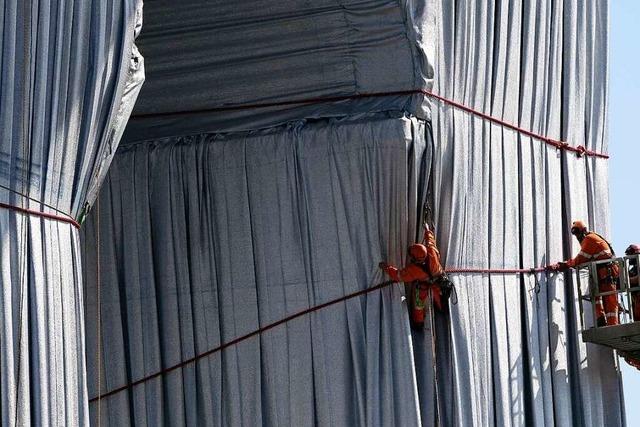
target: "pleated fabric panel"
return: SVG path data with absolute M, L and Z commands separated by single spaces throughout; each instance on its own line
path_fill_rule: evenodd
M 144 76 L 141 58 L 133 44 L 141 20 L 141 1 L 61 1 L 55 2 L 6 0 L 0 10 L 0 203 L 45 212 L 67 218 L 76 218 L 95 193 L 116 149 Z M 0 421 L 3 425 L 87 425 L 89 418 L 87 401 L 83 299 L 79 237 L 78 230 L 68 223 L 23 214 L 3 207 L 0 211 Z
M 149 56 L 150 84 L 131 124 L 82 241 L 85 262 L 89 394 L 91 398 L 156 372 L 297 311 L 382 281 L 375 264 L 382 259 L 401 264 L 408 244 L 419 238 L 419 209 L 426 196 L 434 206 L 439 244 L 448 267 L 523 268 L 542 266 L 573 256 L 579 249 L 567 231 L 571 220 L 580 217 L 601 233 L 607 234 L 607 160 L 576 156 L 434 100 L 431 116 L 422 96 L 390 95 L 368 100 L 357 96 L 370 92 L 432 88 L 434 92 L 534 132 L 606 153 L 608 2 L 550 1 L 335 1 L 226 4 L 190 0 L 180 4 L 161 0 L 149 6 L 148 29 L 140 41 Z M 304 317 L 89 406 L 95 424 L 260 425 L 620 425 L 622 397 L 613 352 L 580 343 L 574 278 L 560 274 L 514 275 L 453 274 L 460 302 L 435 316 L 436 327 L 409 333 L 400 289 L 384 290 Z M 333 96 L 353 97 L 342 101 L 232 110 L 224 107 Z
M 397 114 L 292 123 L 283 127 L 245 133 L 209 134 L 140 142 L 120 148 L 84 234 L 87 298 L 86 303 L 89 388 L 91 397 L 133 382 L 299 311 L 380 283 L 384 279 L 377 265 L 384 258 L 398 264 L 415 235 L 418 198 L 418 179 L 426 159 L 425 140 L 428 130 L 423 121 Z M 91 404 L 92 421 L 96 422 L 99 404 L 103 424 L 126 425 L 379 425 L 419 425 L 418 401 L 407 313 L 402 291 L 398 285 L 303 316 L 135 387 Z M 96 329 L 98 314 L 103 321 L 99 336 Z M 100 276 L 100 287 L 90 278 Z
M 434 73 L 428 57 L 428 36 L 423 32 L 429 13 L 422 0 L 283 0 L 277 1 L 249 0 L 231 3 L 225 0 L 184 0 L 180 2 L 161 0 L 149 3 L 145 9 L 145 26 L 138 42 L 147 59 L 148 78 L 124 138 L 129 141 L 212 132 L 252 130 L 274 126 L 301 119 L 339 117 L 363 113 L 405 109 L 418 117 L 428 118 L 428 104 L 420 94 L 413 96 L 392 95 L 369 97 L 361 95 L 429 88 Z M 351 97 L 340 101 L 277 105 L 282 102 L 330 98 Z M 257 104 L 269 104 L 260 108 L 224 109 Z
M 444 400 L 445 423 L 464 425 L 620 425 L 622 400 L 616 364 L 611 350 L 581 343 L 579 336 L 578 310 L 573 281 L 565 281 L 563 275 L 508 276 L 455 274 L 460 303 L 451 308 L 449 350 L 452 358 L 439 358 L 440 369 L 453 371 L 451 376 L 438 376 Z M 608 22 L 607 2 L 538 2 L 523 1 L 430 1 L 427 7 L 437 15 L 432 24 L 436 49 L 434 91 L 506 121 L 554 139 L 606 153 L 607 28 Z M 607 233 L 607 160 L 577 156 L 451 108 L 442 106 L 433 109 L 434 147 L 434 195 L 443 252 L 448 266 L 483 268 L 526 268 L 542 266 L 574 256 L 580 248 L 568 233 L 571 219 L 587 218 L 591 227 Z

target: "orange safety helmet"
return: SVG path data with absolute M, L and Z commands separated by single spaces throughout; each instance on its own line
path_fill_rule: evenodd
M 640 254 L 640 246 L 635 244 L 631 244 L 625 251 L 625 254 L 628 255 L 633 255 Z
M 414 244 L 409 247 L 409 255 L 414 259 L 418 261 L 423 261 L 426 259 L 427 255 L 427 249 L 425 245 L 421 244 Z
M 580 220 L 577 220 L 572 223 L 571 232 L 574 235 L 578 234 L 579 231 L 586 232 L 587 228 L 584 222 Z

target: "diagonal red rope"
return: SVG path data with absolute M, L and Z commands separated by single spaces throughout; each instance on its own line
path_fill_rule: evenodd
M 292 320 L 310 313 L 315 312 L 338 303 L 370 293 L 374 291 L 382 289 L 397 282 L 387 281 L 378 285 L 355 292 L 327 302 L 298 312 L 220 345 L 207 351 L 151 374 L 132 382 L 98 395 L 89 400 L 90 403 L 103 399 L 133 388 L 148 381 L 165 375 L 171 372 L 193 363 L 257 335 L 261 334 L 280 325 L 284 324 Z M 447 273 L 482 273 L 505 274 L 533 274 L 546 271 L 549 267 L 537 267 L 539 268 L 521 269 L 489 269 L 457 268 L 447 269 Z
M 572 146 L 565 142 L 544 136 L 492 116 L 452 100 L 431 92 L 424 90 L 420 92 L 427 96 L 438 100 L 464 111 L 468 112 L 484 119 L 515 131 L 526 136 L 540 140 L 551 146 L 568 151 L 573 152 L 580 156 L 584 155 L 608 159 L 609 155 L 589 150 L 582 146 Z
M 27 215 L 50 219 L 61 222 L 70 224 L 79 230 L 80 224 L 70 216 L 64 216 L 31 209 L 26 208 L 12 205 L 0 202 L 0 208 L 2 208 L 20 213 Z
M 134 118 L 173 116 L 198 113 L 211 113 L 229 111 L 236 111 L 297 105 L 309 105 L 343 101 L 366 98 L 370 98 L 394 96 L 423 95 L 440 101 L 451 106 L 527 136 L 541 141 L 556 148 L 576 153 L 579 157 L 588 156 L 608 159 L 609 155 L 586 149 L 582 146 L 572 146 L 563 141 L 554 139 L 534 132 L 465 105 L 453 100 L 424 89 L 412 89 L 384 92 L 372 92 L 349 95 L 311 98 L 270 102 L 248 104 L 228 105 L 200 110 L 142 114 L 134 115 Z
M 398 91 L 365 93 L 353 95 L 283 101 L 276 102 L 223 106 L 201 111 L 187 111 L 172 113 L 146 114 L 134 116 L 139 118 L 151 116 L 176 115 L 200 112 L 216 112 L 274 107 L 278 106 L 303 105 L 343 101 L 353 99 L 376 97 L 399 96 L 420 94 L 430 97 L 491 122 L 515 131 L 521 134 L 541 141 L 556 148 L 576 153 L 579 156 L 588 156 L 608 159 L 609 155 L 586 149 L 582 146 L 572 146 L 565 142 L 548 137 L 523 128 L 467 106 L 429 91 L 420 89 Z M 0 203 L 0 208 L 3 208 L 26 214 L 68 223 L 79 229 L 80 225 L 76 220 L 69 216 L 58 215 L 11 205 L 4 203 Z M 475 270 L 466 272 L 481 272 Z M 498 269 L 492 272 L 499 272 Z
M 387 281 L 372 287 L 367 288 L 301 311 L 291 315 L 227 342 L 205 352 L 154 373 L 105 393 L 99 395 L 90 399 L 89 403 L 114 395 L 161 376 L 216 353 L 250 338 L 263 333 L 280 325 L 302 316 L 353 298 L 361 296 L 390 286 L 397 282 Z

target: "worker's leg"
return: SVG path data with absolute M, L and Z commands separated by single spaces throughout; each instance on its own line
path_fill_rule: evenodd
M 619 325 L 618 311 L 619 303 L 618 305 L 617 294 L 602 296 L 603 302 L 605 315 L 606 319 L 606 323 L 608 326 L 615 325 Z M 615 284 L 610 283 L 608 284 L 601 284 L 600 289 L 601 293 L 602 292 L 616 291 Z
M 596 297 L 595 304 L 596 325 L 599 327 L 606 326 L 607 323 L 606 320 L 605 312 L 603 304 L 602 297 Z
M 425 314 L 425 309 L 428 297 L 428 286 L 416 285 L 414 288 L 414 294 L 412 312 L 412 319 L 414 327 L 420 327 L 424 324 Z
M 640 294 L 636 292 L 636 293 L 631 294 L 633 295 L 632 299 L 633 303 L 633 320 L 636 321 L 640 321 Z

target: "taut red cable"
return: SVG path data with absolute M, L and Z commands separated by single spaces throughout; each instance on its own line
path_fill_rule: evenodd
M 245 340 L 260 334 L 302 316 L 322 309 L 335 304 L 382 289 L 397 282 L 387 281 L 380 284 L 327 302 L 301 311 L 291 315 L 227 342 L 205 352 L 132 382 L 91 398 L 88 403 L 97 401 L 127 390 L 190 364 L 237 344 Z M 479 273 L 512 274 L 520 273 L 527 274 L 532 274 L 546 271 L 548 267 L 537 267 L 539 268 L 521 269 L 487 269 L 459 268 L 447 269 L 447 273 Z
M 533 274 L 548 271 L 550 266 L 544 266 L 546 267 L 541 267 L 525 269 L 492 269 L 470 268 L 456 268 L 444 269 L 448 273 L 458 273 L 465 274 L 463 273 L 492 274 Z
M 144 377 L 140 379 L 99 395 L 90 399 L 89 403 L 109 397 L 163 375 L 216 353 L 247 339 L 260 334 L 299 317 L 322 309 L 332 305 L 388 287 L 397 282 L 387 281 L 377 285 L 347 295 L 307 309 L 301 311 L 291 315 L 227 342 L 205 352 L 183 361 L 179 363 Z
M 0 208 L 2 208 L 20 213 L 27 215 L 40 217 L 57 221 L 70 224 L 79 230 L 80 224 L 70 216 L 64 216 L 26 208 L 16 206 L 0 202 Z
M 596 151 L 588 150 L 582 146 L 574 147 L 563 141 L 554 139 L 538 134 L 482 112 L 471 108 L 465 105 L 425 90 L 421 90 L 421 93 L 427 96 L 438 100 L 462 110 L 478 116 L 488 121 L 490 121 L 515 131 L 522 134 L 542 141 L 557 148 L 573 152 L 580 156 L 584 155 L 608 159 L 610 157 L 607 154 L 595 152 Z
M 351 100 L 355 99 L 370 98 L 393 96 L 422 95 L 435 99 L 481 118 L 543 142 L 556 148 L 576 153 L 579 156 L 589 156 L 608 159 L 609 155 L 586 149 L 582 146 L 572 146 L 565 142 L 548 137 L 523 128 L 472 108 L 453 100 L 423 89 L 413 89 L 385 92 L 373 92 L 350 95 L 312 98 L 271 102 L 247 104 L 229 105 L 200 110 L 159 113 L 138 114 L 132 117 L 137 118 L 158 117 L 202 113 L 211 113 L 229 111 L 236 111 L 297 105 L 308 105 Z

